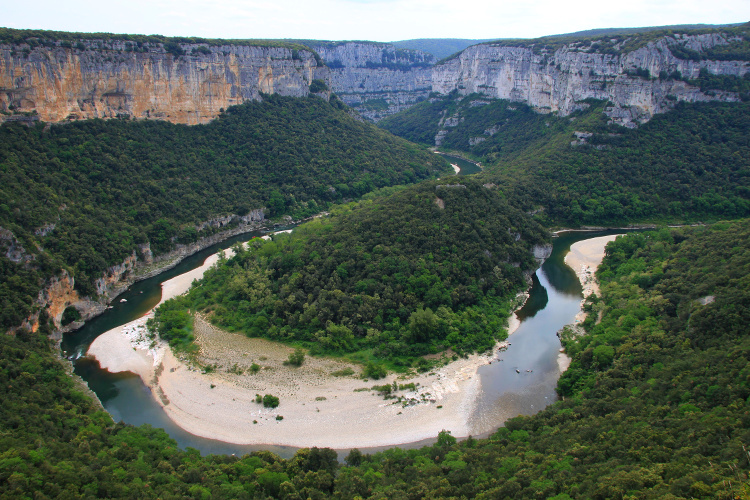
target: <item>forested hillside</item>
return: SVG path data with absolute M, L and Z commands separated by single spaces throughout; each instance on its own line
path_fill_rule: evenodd
M 13 234 L 3 233 L 0 263 L 0 328 L 16 326 L 28 315 L 43 281 L 63 268 L 69 270 L 76 280 L 76 288 L 84 295 L 94 294 L 93 282 L 107 266 L 120 263 L 138 244 L 147 243 L 156 255 L 209 234 L 217 228 L 199 224 L 214 217 L 235 214 L 241 216 L 261 207 L 268 218 L 290 213 L 298 218 L 320 212 L 331 204 L 354 198 L 379 187 L 407 183 L 431 177 L 448 166 L 442 160 L 414 145 L 350 117 L 337 100 L 330 104 L 316 97 L 296 99 L 270 95 L 262 101 L 230 108 L 211 124 L 191 127 L 151 121 L 92 120 L 52 126 L 3 125 L 0 129 L 0 226 Z
M 690 221 L 749 216 L 750 210 L 750 103 L 679 104 L 672 112 L 657 115 L 647 123 L 633 129 L 608 124 L 602 112 L 606 104 L 590 100 L 588 109 L 563 118 L 535 113 L 523 104 L 472 96 L 461 99 L 454 95 L 422 104 L 380 122 L 382 127 L 411 140 L 430 145 L 441 128 L 445 131 L 440 147 L 462 152 L 484 163 L 486 180 L 498 183 L 513 201 L 529 211 L 543 209 L 539 216 L 542 223 L 578 226 L 582 224 L 610 225 L 645 221 Z M 737 85 L 746 85 L 748 80 L 729 79 Z M 452 126 L 444 125 L 447 118 L 453 118 Z M 705 85 L 720 85 L 706 80 Z
M 435 182 L 426 181 L 393 194 L 339 208 L 327 219 L 319 219 L 297 228 L 291 235 L 277 235 L 273 242 L 253 241 L 247 250 L 237 246 L 236 255 L 210 270 L 188 294 L 164 305 L 156 317 L 161 335 L 177 343 L 190 333 L 175 333 L 175 310 L 203 311 L 213 323 L 231 330 L 282 341 L 303 342 L 315 353 L 356 353 L 360 360 L 386 360 L 401 366 L 410 366 L 417 356 L 452 349 L 459 354 L 486 350 L 505 335 L 504 327 L 514 295 L 527 286 L 523 275 L 536 269 L 532 248 L 547 241 L 546 231 L 522 212 L 508 204 L 497 191 L 475 181 L 451 178 Z
M 352 451 L 342 467 L 331 450 L 301 450 L 291 460 L 281 460 L 266 451 L 244 456 L 199 456 L 195 450 L 180 451 L 162 430 L 116 425 L 78 391 L 50 352 L 42 331 L 35 335 L 1 336 L 0 388 L 5 403 L 0 411 L 0 490 L 6 499 L 36 495 L 165 498 L 205 497 L 224 498 L 558 498 L 742 498 L 747 495 L 748 475 L 750 343 L 745 326 L 750 319 L 750 221 L 686 229 L 671 229 L 622 237 L 610 246 L 600 273 L 603 297 L 590 306 L 592 319 L 601 311 L 601 322 L 586 321 L 586 336 L 563 335 L 573 364 L 558 386 L 565 398 L 534 416 L 513 419 L 488 439 L 457 442 L 448 434 L 441 434 L 433 447 L 406 451 L 396 448 L 369 457 Z

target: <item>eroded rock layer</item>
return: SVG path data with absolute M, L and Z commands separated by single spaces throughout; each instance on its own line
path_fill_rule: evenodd
M 59 43 L 55 47 L 2 44 L 0 48 L 0 120 L 37 118 L 51 123 L 75 119 L 129 117 L 140 119 L 164 119 L 175 123 L 194 124 L 205 123 L 216 117 L 222 108 L 259 98 L 260 93 L 277 93 L 288 96 L 307 96 L 312 79 L 328 80 L 328 69 L 320 64 L 312 51 L 278 47 L 243 45 L 209 46 L 205 44 L 180 44 L 179 55 L 168 52 L 162 44 L 150 44 L 144 48 L 120 40 L 84 40 L 68 48 Z

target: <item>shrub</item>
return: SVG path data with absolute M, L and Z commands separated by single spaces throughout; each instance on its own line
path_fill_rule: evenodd
M 80 321 L 81 317 L 80 313 L 74 306 L 70 306 L 65 309 L 63 313 L 61 322 L 63 326 L 64 326 L 76 321 Z
M 346 368 L 332 372 L 331 375 L 337 377 L 350 376 L 354 374 L 354 370 L 350 367 L 346 367 Z
M 263 396 L 262 400 L 263 404 L 264 407 L 269 408 L 274 408 L 278 407 L 280 402 L 278 397 L 271 395 L 268 394 Z
M 387 371 L 385 367 L 379 364 L 375 364 L 371 362 L 368 362 L 363 372 L 363 378 L 370 378 L 376 380 L 383 378 L 387 375 Z
M 301 366 L 303 363 L 305 358 L 305 354 L 303 350 L 297 347 L 294 352 L 289 354 L 288 360 L 284 362 L 284 365 L 289 365 L 297 367 Z

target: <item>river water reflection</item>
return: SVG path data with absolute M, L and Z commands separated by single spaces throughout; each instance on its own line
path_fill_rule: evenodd
M 581 301 L 581 288 L 575 274 L 562 260 L 573 242 L 616 232 L 570 232 L 555 238 L 552 255 L 536 273 L 528 302 L 517 314 L 523 323 L 509 339 L 511 344 L 507 350 L 498 354 L 498 360 L 479 369 L 483 389 L 471 419 L 473 435 L 484 435 L 499 427 L 508 418 L 521 414 L 533 414 L 556 400 L 555 386 L 561 372 L 558 363 L 560 343 L 555 334 L 565 325 L 573 322 Z M 172 422 L 139 377 L 131 374 L 112 374 L 99 368 L 97 363 L 81 356 L 96 337 L 110 329 L 142 316 L 160 300 L 162 282 L 199 266 L 210 255 L 239 241 L 245 241 L 261 233 L 247 233 L 204 250 L 186 259 L 176 267 L 158 276 L 135 284 L 112 303 L 113 307 L 75 332 L 66 334 L 61 345 L 64 355 L 74 360 L 74 371 L 86 381 L 115 420 L 135 425 L 147 424 L 165 429 L 181 448 L 194 447 L 203 453 L 242 454 L 258 450 L 268 450 L 285 457 L 292 456 L 297 448 L 266 445 L 238 445 L 198 437 L 184 431 Z M 413 448 L 428 444 L 433 440 L 398 445 L 403 448 Z M 361 450 L 367 452 L 378 452 L 379 448 Z

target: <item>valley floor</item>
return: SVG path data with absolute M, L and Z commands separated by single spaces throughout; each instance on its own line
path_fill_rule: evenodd
M 332 358 L 306 357 L 301 368 L 284 365 L 292 348 L 263 339 L 254 339 L 220 330 L 198 316 L 195 323 L 196 342 L 200 348 L 198 358 L 201 365 L 211 367 L 207 374 L 175 356 L 165 344 L 150 345 L 144 326 L 148 316 L 106 332 L 93 342 L 88 353 L 110 372 L 130 371 L 138 374 L 152 390 L 167 414 L 178 426 L 198 436 L 239 444 L 272 444 L 302 447 L 361 448 L 403 444 L 436 437 L 441 430 L 449 430 L 456 438 L 473 434 L 469 419 L 482 388 L 476 369 L 493 360 L 496 352 L 459 359 L 433 372 L 406 379 L 394 374 L 378 381 L 358 379 L 360 367 Z M 607 238 L 598 238 L 573 248 L 568 262 L 580 275 L 582 282 L 593 279 L 590 275 L 601 261 Z M 187 290 L 192 282 L 217 260 L 213 255 L 200 268 L 163 283 L 162 302 Z M 385 399 L 371 386 L 389 384 L 415 384 L 415 389 L 396 391 L 397 399 Z M 272 409 L 255 402 L 256 394 L 270 394 L 280 399 L 280 406 Z M 351 368 L 354 374 L 336 377 L 332 373 Z M 518 327 L 518 321 L 513 315 L 509 329 L 511 333 Z M 253 363 L 261 368 L 253 374 Z

